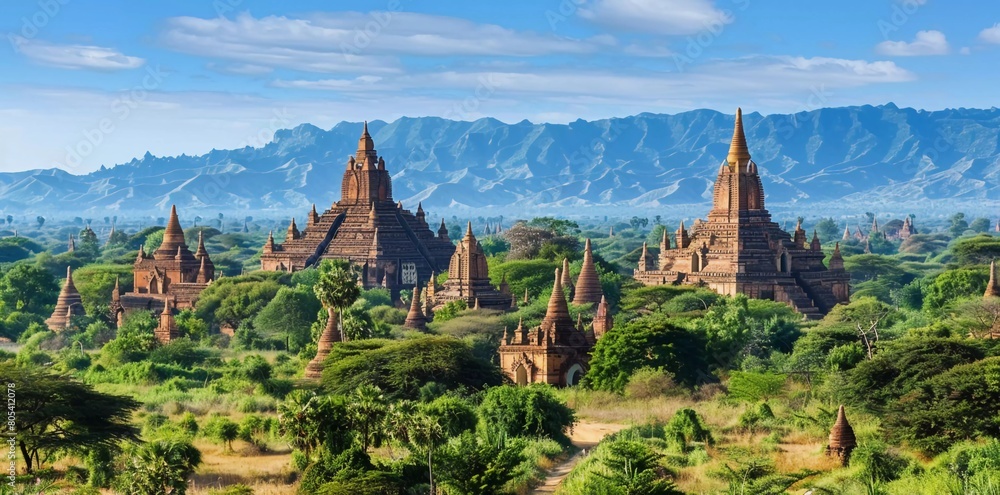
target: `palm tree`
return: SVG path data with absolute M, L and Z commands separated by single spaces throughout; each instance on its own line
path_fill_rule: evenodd
M 427 454 L 428 474 L 431 494 L 435 493 L 433 462 L 433 454 L 435 447 L 441 445 L 446 438 L 444 430 L 441 426 L 437 419 L 430 415 L 423 413 L 419 413 L 413 416 L 409 426 L 408 439 L 409 443 L 414 451 L 426 450 Z
M 346 260 L 324 260 L 320 266 L 320 275 L 319 279 L 314 287 L 314 291 L 321 303 L 327 308 L 328 314 L 327 324 L 318 342 L 316 356 L 307 366 L 305 378 L 320 378 L 323 367 L 323 362 L 329 353 L 333 343 L 344 340 L 340 328 L 338 317 L 341 312 L 356 301 L 360 295 L 360 289 L 350 265 Z
M 162 440 L 134 446 L 126 455 L 124 469 L 116 483 L 117 491 L 125 495 L 185 495 L 187 486 L 187 481 L 201 462 L 201 454 L 193 445 L 187 442 L 170 440 Z
M 362 448 L 366 453 L 369 446 L 379 446 L 384 435 L 384 420 L 388 411 L 387 403 L 381 389 L 375 385 L 366 384 L 357 388 L 349 398 L 349 409 L 352 421 L 361 435 Z

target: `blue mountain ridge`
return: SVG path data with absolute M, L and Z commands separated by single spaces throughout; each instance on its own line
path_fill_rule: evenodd
M 711 110 L 696 110 L 672 115 L 645 113 L 628 117 L 556 124 L 504 123 L 490 117 L 470 122 L 428 117 L 369 122 L 370 132 L 393 177 L 393 196 L 410 209 L 419 201 L 427 208 L 507 209 L 592 207 L 647 208 L 708 202 L 718 167 L 727 154 L 734 116 Z M 819 202 L 864 203 L 875 196 L 885 201 L 951 200 L 969 203 L 1000 199 L 1000 109 L 957 109 L 927 111 L 888 105 L 827 108 L 793 114 L 744 114 L 744 121 L 751 152 L 759 166 L 769 204 L 804 204 Z M 324 207 L 339 197 L 340 181 L 348 156 L 356 150 L 361 123 L 342 122 L 327 131 L 307 123 L 275 132 L 273 141 L 259 148 L 214 150 L 199 156 L 158 157 L 150 155 L 81 176 L 54 169 L 0 174 L 0 208 L 39 211 L 163 211 L 173 203 L 186 210 L 241 210 L 304 211 L 312 202 Z

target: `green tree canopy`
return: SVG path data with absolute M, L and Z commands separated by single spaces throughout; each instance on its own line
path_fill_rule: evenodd
M 491 363 L 476 357 L 471 347 L 463 341 L 448 337 L 423 337 L 400 341 L 389 341 L 376 339 L 338 343 L 332 349 L 323 372 L 322 385 L 326 390 L 339 394 L 347 394 L 364 384 L 376 385 L 389 397 L 417 399 L 421 387 L 430 382 L 436 382 L 451 390 L 463 388 L 479 390 L 489 386 L 499 385 L 502 381 L 501 371 Z
M 590 368 L 584 381 L 594 388 L 617 391 L 622 391 L 633 373 L 639 369 L 648 367 L 669 372 L 681 383 L 691 385 L 710 379 L 708 374 L 708 364 L 705 358 L 705 341 L 703 336 L 679 326 L 663 314 L 652 314 L 617 325 L 597 342 L 592 353 Z
M 505 385 L 488 389 L 478 410 L 483 424 L 497 432 L 510 437 L 524 436 L 531 437 L 548 437 L 565 445 L 570 443 L 565 431 L 576 421 L 573 411 L 555 395 L 548 385 L 533 384 L 528 386 L 519 386 Z
M 76 381 L 68 376 L 56 375 L 42 369 L 16 365 L 13 360 L 0 362 L 0 382 L 15 385 L 17 406 L 16 414 L 18 447 L 27 472 L 33 472 L 60 450 L 78 451 L 82 449 L 103 446 L 116 449 L 119 442 L 137 439 L 138 430 L 130 422 L 132 412 L 138 409 L 141 404 L 130 397 L 105 394 L 96 391 L 89 385 Z
M 55 279 L 48 271 L 34 266 L 21 264 L 16 265 L 5 272 L 0 280 L 0 300 L 7 312 L 18 311 L 48 316 L 55 302 L 60 288 Z

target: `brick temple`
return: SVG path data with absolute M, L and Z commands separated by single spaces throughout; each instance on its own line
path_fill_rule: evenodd
M 545 383 L 557 386 L 571 386 L 577 384 L 589 368 L 590 353 L 597 339 L 594 328 L 585 328 L 581 322 L 573 322 L 568 309 L 567 296 L 564 292 L 560 270 L 556 268 L 554 285 L 544 318 L 538 327 L 529 329 L 524 327 L 522 322 L 512 333 L 504 332 L 499 349 L 500 365 L 505 374 L 516 384 Z M 611 327 L 606 301 L 599 311 L 600 320 L 594 322 L 602 333 Z
M 272 234 L 265 244 L 261 258 L 261 269 L 273 271 L 293 271 L 312 266 L 327 258 L 346 259 L 361 269 L 361 280 L 364 288 L 387 287 L 396 297 L 401 289 L 411 289 L 428 281 L 433 273 L 445 270 L 455 250 L 443 221 L 436 235 L 427 223 L 423 209 L 419 204 L 414 215 L 393 200 L 391 179 L 383 158 L 378 156 L 365 123 L 356 154 L 348 159 L 342 181 L 341 198 L 320 216 L 314 207 L 308 215 L 304 232 L 300 232 L 293 219 L 282 243 L 276 243 Z
M 133 269 L 133 286 L 131 291 L 121 294 L 117 282 L 112 294 L 111 311 L 120 326 L 124 314 L 135 310 L 152 311 L 160 311 L 169 306 L 171 311 L 193 307 L 199 295 L 215 279 L 215 268 L 205 247 L 201 232 L 197 249 L 193 253 L 186 243 L 184 233 L 179 222 L 176 207 L 172 206 L 170 216 L 165 229 L 161 245 L 153 253 L 148 254 L 140 247 Z
M 479 243 L 472 232 L 471 222 L 469 222 L 465 235 L 460 241 L 449 263 L 448 278 L 440 290 L 434 288 L 426 293 L 430 295 L 431 304 L 435 310 L 452 301 L 464 300 L 469 308 L 474 308 L 503 311 L 509 310 L 513 303 L 513 298 L 506 283 L 502 282 L 499 288 L 493 286 L 490 280 L 486 257 Z
M 644 247 L 634 278 L 647 285 L 678 284 L 703 285 L 724 295 L 745 294 L 752 298 L 769 299 L 786 303 L 808 318 L 820 318 L 837 304 L 848 301 L 850 276 L 844 269 L 838 248 L 835 252 L 828 268 L 823 263 L 824 255 L 815 232 L 810 242 L 800 224 L 791 236 L 774 223 L 764 203 L 765 197 L 757 165 L 751 158 L 743 129 L 742 114 L 738 108 L 733 137 L 727 158 L 720 166 L 714 190 L 713 205 L 706 221 L 697 220 L 689 233 L 681 222 L 672 246 L 665 232 L 661 244 L 658 259 L 654 260 Z

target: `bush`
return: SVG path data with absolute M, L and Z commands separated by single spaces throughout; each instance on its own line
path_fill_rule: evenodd
M 334 393 L 347 394 L 364 384 L 376 385 L 390 397 L 418 399 L 420 388 L 427 383 L 436 382 L 450 390 L 466 388 L 476 390 L 502 383 L 502 373 L 491 363 L 475 357 L 469 345 L 459 340 L 448 337 L 422 337 L 403 341 L 389 341 L 374 339 L 341 343 L 334 346 L 323 373 L 322 382 L 325 389 Z
M 488 389 L 478 410 L 480 418 L 487 427 L 492 428 L 509 436 L 547 437 L 568 446 L 569 440 L 564 431 L 575 422 L 574 412 L 567 405 L 557 398 L 549 386 L 535 384 L 524 387 L 506 385 Z
M 666 395 L 677 391 L 678 387 L 670 373 L 662 370 L 646 367 L 638 370 L 630 377 L 628 383 L 625 387 L 625 395 L 630 398 L 645 399 Z
M 158 347 L 151 352 L 149 356 L 149 360 L 156 363 L 167 364 L 175 364 L 184 367 L 190 367 L 204 363 L 204 362 L 211 354 L 207 349 L 201 348 L 194 342 L 186 338 L 180 338 Z

